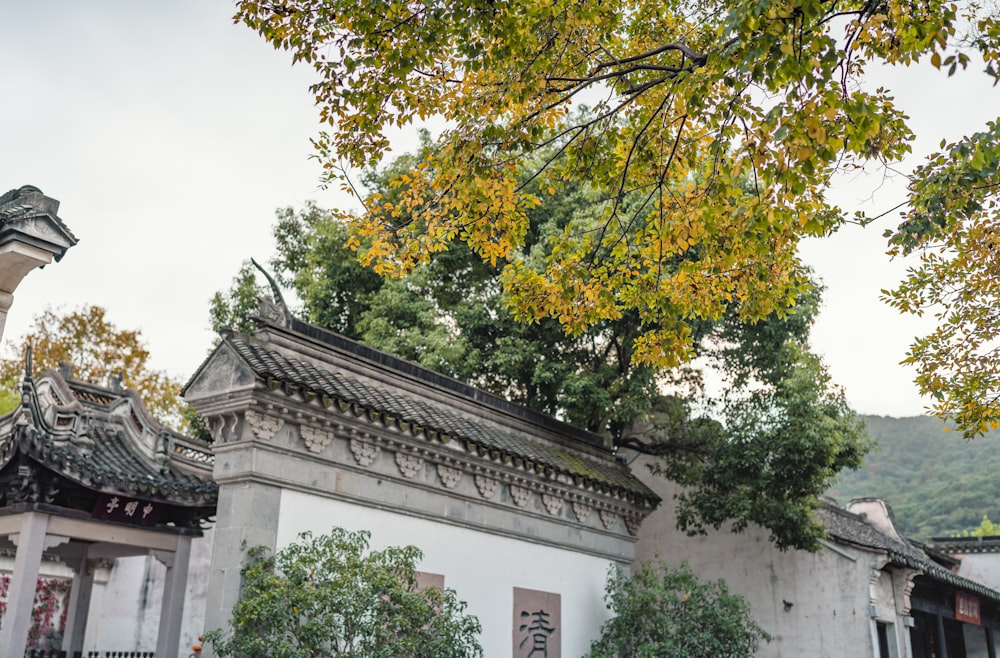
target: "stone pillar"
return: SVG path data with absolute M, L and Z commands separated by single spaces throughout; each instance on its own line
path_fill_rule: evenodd
M 74 567 L 74 575 L 68 604 L 65 633 L 63 639 L 63 649 L 71 658 L 77 652 L 82 652 L 93 587 L 94 574 L 87 557 L 87 549 L 85 549 Z
M 22 515 L 20 529 L 15 542 L 17 546 L 13 573 L 8 593 L 8 599 L 6 611 L 0 631 L 0 646 L 6 650 L 11 657 L 24 656 L 31 622 L 31 616 L 42 555 L 45 547 L 45 541 L 48 522 L 48 515 L 35 512 L 27 512 Z M 11 535 L 12 541 L 16 535 Z
M 183 617 L 184 600 L 188 575 L 188 568 L 191 549 L 191 536 L 182 535 L 178 537 L 177 549 L 168 561 L 165 578 L 158 633 L 157 638 L 156 657 L 173 658 L 179 655 L 179 641 Z
M 13 292 L 27 273 L 36 268 L 49 264 L 52 260 L 51 254 L 30 245 L 20 244 L 15 242 L 0 246 L 0 337 L 2 334 L 8 311 L 14 301 Z
M 940 614 L 936 614 L 936 636 L 938 643 L 938 658 L 949 658 L 949 657 L 943 618 Z
M 13 301 L 13 295 L 9 292 L 0 290 L 0 338 L 2 338 L 6 319 L 8 312 Z
M 248 549 L 258 546 L 264 546 L 272 550 L 276 547 L 281 488 L 256 482 L 243 481 L 220 484 L 213 550 L 206 605 L 205 630 L 221 629 L 228 633 L 232 610 L 240 596 L 242 585 L 242 569 L 246 563 Z M 203 658 L 210 658 L 215 655 L 211 643 L 203 645 Z

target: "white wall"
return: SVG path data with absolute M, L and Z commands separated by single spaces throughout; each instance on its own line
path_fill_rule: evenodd
M 434 521 L 356 505 L 283 489 L 278 529 L 278 549 L 293 542 L 300 532 L 307 530 L 320 535 L 335 525 L 350 530 L 370 530 L 372 548 L 413 545 L 421 549 L 425 556 L 419 567 L 421 571 L 445 575 L 445 586 L 457 591 L 459 598 L 468 603 L 468 611 L 478 617 L 483 629 L 480 641 L 488 658 L 499 658 L 512 655 L 512 587 L 518 587 L 560 593 L 562 612 L 562 658 L 573 658 L 584 655 L 609 615 L 602 601 L 609 561 L 543 545 L 503 537 Z
M 816 553 L 792 550 L 781 552 L 774 547 L 764 529 L 752 525 L 739 535 L 725 529 L 690 538 L 676 528 L 673 498 L 680 488 L 661 477 L 651 475 L 641 459 L 633 467 L 633 472 L 662 497 L 664 502 L 641 526 L 636 556 L 637 563 L 658 559 L 675 568 L 685 562 L 704 580 L 725 580 L 730 591 L 741 595 L 748 600 L 754 620 L 775 639 L 769 644 L 762 644 L 757 656 L 761 658 L 861 658 L 875 655 L 874 626 L 868 615 L 870 580 L 873 574 L 870 554 L 834 545 L 822 548 Z M 889 616 L 894 612 L 891 605 L 886 605 Z
M 995 590 L 1000 590 L 1000 553 L 990 552 L 955 555 L 961 559 L 958 574 L 964 577 L 983 584 Z
M 84 655 L 89 651 L 154 651 L 156 644 L 166 568 L 152 556 L 136 556 L 117 559 L 105 584 L 95 582 L 84 643 Z M 192 543 L 188 580 L 185 594 L 184 611 L 178 654 L 181 658 L 187 658 L 191 653 L 191 646 L 203 632 L 208 574 L 210 569 L 213 531 L 208 529 L 203 537 L 194 539 Z

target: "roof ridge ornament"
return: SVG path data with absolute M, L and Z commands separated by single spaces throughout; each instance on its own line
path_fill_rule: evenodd
M 33 355 L 31 343 L 28 343 L 25 348 L 25 368 L 23 380 L 23 384 L 29 384 L 33 379 Z
M 273 297 L 269 299 L 262 296 L 257 298 L 258 302 L 258 310 L 257 317 L 267 323 L 287 328 L 291 327 L 292 315 L 289 310 L 278 285 L 275 280 L 255 259 L 250 258 L 252 265 L 258 269 L 268 282 Z

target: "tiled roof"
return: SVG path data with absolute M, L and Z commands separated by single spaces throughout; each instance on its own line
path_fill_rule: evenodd
M 955 574 L 930 559 L 925 552 L 912 543 L 898 541 L 868 524 L 859 516 L 841 508 L 830 504 L 826 504 L 819 510 L 819 515 L 831 537 L 835 541 L 864 548 L 884 551 L 895 565 L 916 570 L 929 578 L 978 595 L 996 602 L 1000 602 L 1000 593 L 979 583 Z
M 936 549 L 946 553 L 970 554 L 975 553 L 995 553 L 1000 552 L 1000 536 L 976 536 L 972 537 L 933 537 L 930 543 Z
M 93 428 L 85 436 L 93 441 L 92 445 L 82 449 L 78 442 L 54 440 L 50 434 L 40 431 L 27 431 L 20 441 L 24 450 L 38 461 L 62 475 L 88 488 L 107 493 L 117 493 L 184 506 L 214 505 L 217 498 L 218 488 L 214 482 L 170 468 L 165 459 L 160 465 L 136 454 L 135 450 L 120 429 L 106 426 Z
M 502 430 L 491 423 L 474 421 L 442 405 L 426 402 L 362 380 L 350 372 L 326 370 L 249 341 L 238 335 L 231 335 L 225 339 L 261 380 L 297 388 L 345 405 L 392 417 L 398 420 L 465 443 L 471 448 L 498 458 L 509 458 L 516 464 L 521 463 L 538 471 L 568 476 L 576 484 L 610 492 L 624 493 L 631 500 L 655 504 L 659 498 L 637 479 L 625 465 L 617 463 L 609 452 L 607 460 L 589 456 L 553 443 L 528 438 L 526 434 L 511 430 Z
M 0 418 L 0 481 L 11 481 L 11 471 L 31 462 L 43 466 L 55 479 L 62 478 L 96 494 L 126 495 L 190 509 L 195 516 L 205 517 L 213 514 L 219 489 L 211 479 L 211 447 L 195 438 L 185 437 L 162 426 L 146 412 L 135 394 L 120 387 L 110 388 L 72 380 L 55 371 L 47 371 L 36 381 L 29 376 L 23 386 L 23 402 L 14 412 Z M 59 504 L 74 506 L 72 499 Z
M 44 215 L 48 217 L 63 234 L 71 245 L 75 244 L 79 241 L 56 212 L 59 202 L 47 196 L 37 187 L 30 185 L 25 185 L 0 195 L 0 229 L 10 220 L 22 219 L 27 216 L 35 217 Z M 63 253 L 59 253 L 54 256 L 57 261 L 61 259 Z

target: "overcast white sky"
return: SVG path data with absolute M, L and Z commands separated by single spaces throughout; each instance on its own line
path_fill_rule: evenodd
M 288 54 L 275 51 L 247 28 L 231 23 L 232 4 L 224 0 L 36 0 L 5 5 L 0 38 L 0 192 L 30 183 L 61 202 L 60 215 L 80 240 L 61 262 L 29 275 L 16 292 L 4 334 L 8 341 L 24 332 L 35 315 L 50 305 L 68 309 L 86 304 L 101 304 L 120 327 L 141 329 L 152 353 L 153 366 L 185 379 L 201 361 L 212 342 L 207 315 L 208 300 L 215 291 L 226 288 L 244 258 L 269 259 L 274 208 L 315 200 L 321 205 L 346 207 L 351 202 L 336 190 L 321 190 L 309 139 L 318 130 L 317 115 L 307 91 L 311 71 L 290 65 Z M 911 339 L 930 325 L 898 314 L 879 301 L 879 292 L 901 278 L 904 265 L 887 261 L 881 232 L 899 219 L 893 215 L 874 227 L 846 229 L 834 237 L 805 245 L 804 254 L 828 286 L 813 342 L 858 412 L 901 416 L 921 413 L 923 405 L 912 383 L 912 371 L 898 365 Z M 920 137 L 913 157 L 901 167 L 911 168 L 944 137 L 955 139 L 997 117 L 1000 95 L 981 75 L 968 74 L 951 81 L 927 66 L 883 75 Z M 842 180 L 833 194 L 844 208 L 882 212 L 903 200 L 905 184 L 901 177 L 887 181 L 875 172 Z M 396 140 L 403 151 L 414 143 L 411 133 Z

